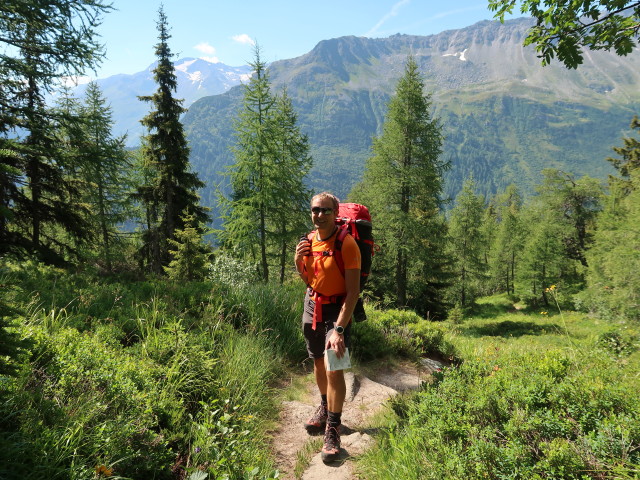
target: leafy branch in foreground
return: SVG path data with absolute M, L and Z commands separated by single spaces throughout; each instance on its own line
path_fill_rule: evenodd
M 520 7 L 521 13 L 533 16 L 537 23 L 530 31 L 523 45 L 534 45 L 544 65 L 548 65 L 555 56 L 568 68 L 576 69 L 583 62 L 583 49 L 615 51 L 617 55 L 624 56 L 632 52 L 636 47 L 636 42 L 640 29 L 640 2 L 609 0 L 587 0 L 578 2 L 567 0 L 525 0 Z M 489 9 L 496 12 L 494 17 L 503 22 L 506 15 L 511 14 L 518 3 L 516 0 L 489 0 Z

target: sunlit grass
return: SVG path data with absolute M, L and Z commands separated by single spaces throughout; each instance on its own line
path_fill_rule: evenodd
M 480 300 L 475 310 L 460 323 L 444 324 L 448 340 L 454 344 L 462 361 L 461 365 L 437 375 L 436 383 L 415 394 L 394 402 L 395 415 L 377 437 L 377 444 L 357 465 L 364 478 L 377 479 L 406 478 L 440 479 L 495 478 L 559 478 L 568 479 L 609 478 L 636 479 L 638 463 L 637 443 L 640 436 L 640 402 L 634 392 L 640 391 L 640 328 L 636 324 L 603 322 L 584 313 L 561 311 L 558 307 L 538 310 L 515 304 L 505 295 Z

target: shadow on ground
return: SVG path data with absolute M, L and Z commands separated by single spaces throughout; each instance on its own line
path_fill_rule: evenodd
M 490 323 L 480 326 L 470 326 L 461 328 L 461 334 L 470 337 L 494 336 L 509 337 L 518 337 L 528 335 L 560 334 L 563 332 L 558 324 L 540 324 L 530 321 L 503 321 L 501 322 Z
M 477 304 L 473 305 L 471 309 L 468 313 L 472 317 L 485 319 L 494 318 L 500 315 L 513 312 L 515 310 L 513 304 L 505 302 L 506 303 L 497 303 Z

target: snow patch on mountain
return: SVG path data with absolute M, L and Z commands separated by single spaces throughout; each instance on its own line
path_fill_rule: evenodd
M 462 61 L 467 61 L 466 54 L 468 50 L 468 48 L 461 52 L 450 53 L 441 55 L 444 57 L 452 56 L 457 57 Z
M 189 79 L 190 80 L 194 83 L 198 82 L 202 82 L 203 78 L 203 76 L 202 72 L 198 71 L 191 73 L 186 72 Z
M 190 66 L 198 60 L 196 59 L 189 59 L 191 60 L 186 60 L 183 62 L 179 64 L 174 66 L 175 70 L 181 71 L 187 73 L 188 69 L 189 65 Z

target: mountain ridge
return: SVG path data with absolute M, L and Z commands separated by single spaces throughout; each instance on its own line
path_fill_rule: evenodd
M 295 58 L 277 61 L 268 67 L 274 93 L 285 86 L 296 110 L 301 130 L 308 135 L 315 163 L 309 185 L 315 190 L 332 190 L 343 198 L 362 175 L 365 159 L 369 156 L 372 137 L 380 133 L 387 105 L 409 54 L 414 56 L 424 76 L 426 92 L 432 95 L 433 113 L 441 119 L 445 136 L 444 155 L 452 162 L 452 169 L 446 176 L 446 194 L 452 197 L 458 192 L 465 177 L 471 175 L 480 183 L 480 192 L 488 196 L 512 182 L 518 183 L 525 195 L 531 195 L 541 178 L 539 170 L 547 166 L 604 178 L 611 170 L 604 160 L 628 129 L 629 121 L 640 105 L 640 54 L 635 52 L 624 58 L 605 52 L 586 52 L 584 66 L 571 72 L 557 63 L 542 68 L 533 48 L 521 45 L 533 20 L 522 18 L 505 22 L 483 21 L 459 30 L 449 30 L 436 35 L 420 36 L 400 34 L 378 39 L 350 36 L 320 41 L 310 52 Z M 243 87 L 235 86 L 223 94 L 199 99 L 190 108 L 183 119 L 192 150 L 191 163 L 207 183 L 217 186 L 225 182 L 219 175 L 233 160 L 229 148 L 233 142 L 233 120 L 239 111 Z M 203 193 L 203 201 L 210 206 L 216 205 L 209 186 Z
M 140 120 L 148 113 L 149 105 L 138 100 L 138 96 L 151 95 L 158 88 L 153 78 L 153 71 L 158 62 L 154 62 L 145 69 L 133 74 L 118 74 L 95 80 L 112 109 L 114 122 L 114 134 L 118 136 L 127 133 L 127 146 L 134 147 L 140 144 L 139 137 L 145 133 L 144 127 L 140 124 Z M 178 87 L 175 97 L 184 100 L 183 106 L 188 107 L 200 98 L 222 93 L 246 80 L 250 77 L 251 69 L 248 65 L 236 67 L 229 66 L 224 64 L 211 62 L 201 58 L 186 57 L 178 59 L 174 64 L 174 71 L 177 77 Z M 78 86 L 72 90 L 75 96 L 83 96 L 87 84 Z

